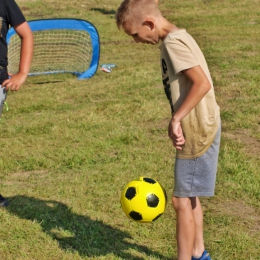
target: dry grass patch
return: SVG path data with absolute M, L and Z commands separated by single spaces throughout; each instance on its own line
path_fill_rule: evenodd
M 260 150 L 260 141 L 255 138 L 253 138 L 250 134 L 251 131 L 243 129 L 237 129 L 237 130 L 230 132 L 224 132 L 223 135 L 224 137 L 235 141 L 243 145 L 244 146 L 244 150 L 248 155 L 253 156 L 257 158 L 259 158 Z

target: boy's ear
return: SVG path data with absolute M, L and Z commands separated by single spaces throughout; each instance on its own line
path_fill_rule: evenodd
M 148 19 L 146 19 L 143 24 L 144 25 L 148 26 L 152 31 L 155 27 L 155 25 L 153 21 Z

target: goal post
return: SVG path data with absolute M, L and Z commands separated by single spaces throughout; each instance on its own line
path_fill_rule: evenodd
M 94 25 L 85 20 L 65 18 L 59 18 L 57 19 L 47 19 L 28 21 L 28 23 L 34 35 L 34 48 L 33 57 L 29 73 L 28 75 L 38 75 L 60 73 L 71 73 L 75 75 L 80 79 L 91 78 L 96 72 L 98 67 L 100 52 L 100 44 L 98 32 Z M 13 74 L 17 73 L 19 69 L 20 55 L 20 50 L 21 42 L 19 37 L 13 28 L 10 28 L 7 35 L 8 53 L 8 71 Z

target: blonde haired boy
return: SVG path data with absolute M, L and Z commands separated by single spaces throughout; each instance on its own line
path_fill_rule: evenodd
M 152 0 L 124 0 L 119 7 L 116 14 L 116 22 L 119 29 L 121 28 L 138 43 L 145 43 L 155 45 L 161 41 L 160 49 L 161 55 L 161 67 L 164 89 L 171 106 L 172 117 L 169 124 L 168 133 L 176 150 L 174 177 L 174 187 L 172 201 L 177 217 L 176 231 L 177 241 L 178 260 L 211 260 L 209 254 L 205 249 L 203 235 L 203 214 L 199 196 L 214 196 L 221 128 L 219 107 L 216 103 L 213 84 L 206 61 L 199 47 L 193 38 L 183 29 L 178 28 L 163 17 L 158 7 L 158 1 Z

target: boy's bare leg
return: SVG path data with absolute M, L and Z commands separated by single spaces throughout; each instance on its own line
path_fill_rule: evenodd
M 193 216 L 195 223 L 195 237 L 192 254 L 193 256 L 197 256 L 197 257 L 201 256 L 205 249 L 204 247 L 203 228 L 203 214 L 202 207 L 200 201 L 198 197 L 189 198 L 191 199 L 192 210 L 193 212 Z
M 177 215 L 176 235 L 177 237 L 178 256 L 177 260 L 191 260 L 191 257 L 193 252 L 195 237 L 195 223 L 192 205 L 190 198 L 186 198 L 172 197 L 173 204 Z

